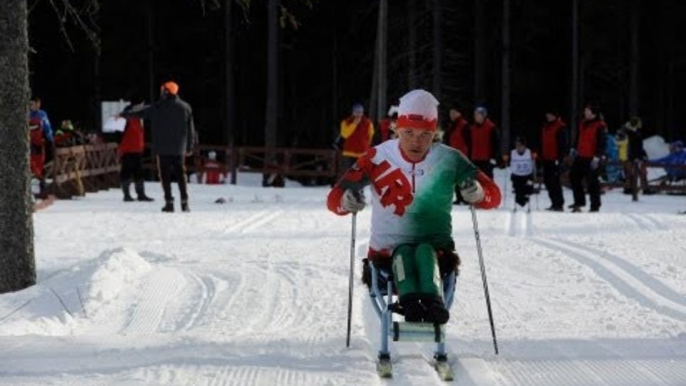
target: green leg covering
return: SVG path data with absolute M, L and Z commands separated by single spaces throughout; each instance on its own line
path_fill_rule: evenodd
M 415 253 L 415 247 L 408 245 L 403 245 L 394 250 L 393 261 L 393 271 L 396 285 L 401 298 L 407 295 L 416 294 L 419 289 L 417 272 L 414 259 Z
M 420 244 L 415 251 L 415 263 L 417 272 L 418 284 L 418 292 L 425 294 L 437 296 L 442 299 L 443 295 L 442 282 L 440 275 L 435 249 L 430 244 Z

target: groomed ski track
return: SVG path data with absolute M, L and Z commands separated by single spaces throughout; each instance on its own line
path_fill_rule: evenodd
M 207 187 L 191 185 L 191 214 L 158 214 L 160 204 L 121 204 L 118 191 L 100 193 L 72 202 L 60 202 L 35 216 L 39 286 L 0 298 L 0 385 L 439 385 L 444 384 L 431 367 L 432 345 L 412 343 L 392 344 L 394 375 L 390 380 L 378 379 L 374 366 L 379 328 L 358 273 L 369 233 L 369 210 L 359 215 L 352 348 L 345 349 L 345 337 L 350 218 L 339 218 L 325 211 L 325 188 L 275 190 L 249 187 Z M 618 385 L 686 385 L 686 218 L 673 214 L 682 200 L 662 196 L 637 205 L 635 211 L 622 213 L 620 208 L 633 208 L 626 196 L 608 196 L 605 212 L 576 214 L 501 210 L 478 213 L 501 355 L 493 354 L 469 210 L 462 206 L 454 209 L 454 234 L 463 265 L 448 331 L 448 352 L 455 375 L 454 385 Z M 212 204 L 217 197 L 231 197 L 226 205 Z M 162 195 L 156 185 L 147 186 L 157 198 Z

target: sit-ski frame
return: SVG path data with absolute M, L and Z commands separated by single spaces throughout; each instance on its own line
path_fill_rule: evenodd
M 376 268 L 373 262 L 370 262 L 371 282 L 370 298 L 374 309 L 380 320 L 381 332 L 381 340 L 379 354 L 379 359 L 390 359 L 389 342 L 389 336 L 393 335 L 393 341 L 428 341 L 437 343 L 435 358 L 445 360 L 446 356 L 445 337 L 445 326 L 426 323 L 393 322 L 393 311 L 390 307 L 393 303 L 393 283 L 390 273 Z M 454 272 L 442 278 L 443 282 L 445 307 L 449 310 L 453 302 L 455 285 L 456 273 Z M 379 287 L 379 276 L 383 276 L 387 287 L 384 294 Z

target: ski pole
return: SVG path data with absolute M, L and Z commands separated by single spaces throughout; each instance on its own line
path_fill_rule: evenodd
M 346 347 L 349 348 L 350 346 L 351 332 L 352 310 L 353 295 L 354 279 L 354 266 L 355 254 L 356 232 L 356 213 L 352 213 L 352 218 L 351 242 L 350 251 L 350 261 L 349 284 L 348 311 L 347 328 L 347 332 Z
M 541 192 L 541 184 L 538 180 L 537 171 L 537 164 L 535 160 L 533 162 L 534 166 L 533 171 L 533 176 L 534 182 L 533 187 L 534 191 L 532 193 L 536 194 L 536 211 L 540 211 L 539 204 L 539 196 Z M 536 190 L 536 184 L 538 181 L 538 190 Z
M 493 317 L 488 286 L 485 266 L 483 256 L 477 219 L 475 210 L 473 204 L 470 207 L 471 212 L 477 248 L 477 251 L 479 259 L 482 279 L 490 324 L 490 325 L 495 352 L 496 356 L 499 353 L 495 327 Z

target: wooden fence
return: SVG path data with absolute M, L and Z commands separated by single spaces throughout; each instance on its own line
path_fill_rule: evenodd
M 274 176 L 297 178 L 322 178 L 333 180 L 339 174 L 341 157 L 338 151 L 326 149 L 275 148 L 270 151 L 263 147 L 239 147 L 233 149 L 227 146 L 199 145 L 195 150 L 193 156 L 187 159 L 187 171 L 196 174 L 199 182 L 206 171 L 205 165 L 209 159 L 208 154 L 214 152 L 221 172 L 231 176 L 231 183 L 236 184 L 236 172 L 251 172 Z M 56 148 L 53 160 L 46 165 L 47 193 L 52 194 L 59 198 L 69 198 L 119 186 L 119 174 L 120 166 L 116 143 L 98 144 Z M 686 194 L 686 179 L 671 180 L 667 176 L 647 181 L 647 188 L 654 191 L 675 194 Z M 646 168 L 667 168 L 673 172 L 682 172 L 686 175 L 686 165 L 668 165 L 652 162 L 644 162 Z M 630 184 L 635 200 L 643 186 L 639 182 L 640 166 L 635 164 L 634 179 Z M 152 179 L 157 179 L 157 168 L 155 160 L 148 156 L 144 161 L 144 167 L 149 170 L 148 176 Z M 624 186 L 623 182 L 612 184 L 602 184 L 605 189 Z M 607 165 L 618 167 L 623 171 L 623 163 L 615 162 Z M 568 186 L 568 175 L 562 175 L 563 183 Z
M 68 147 L 59 147 L 55 149 L 53 160 L 46 165 L 47 193 L 63 199 L 84 195 L 88 192 L 95 192 L 119 186 L 119 175 L 120 166 L 117 151 L 117 144 L 111 143 L 102 144 L 84 145 Z

